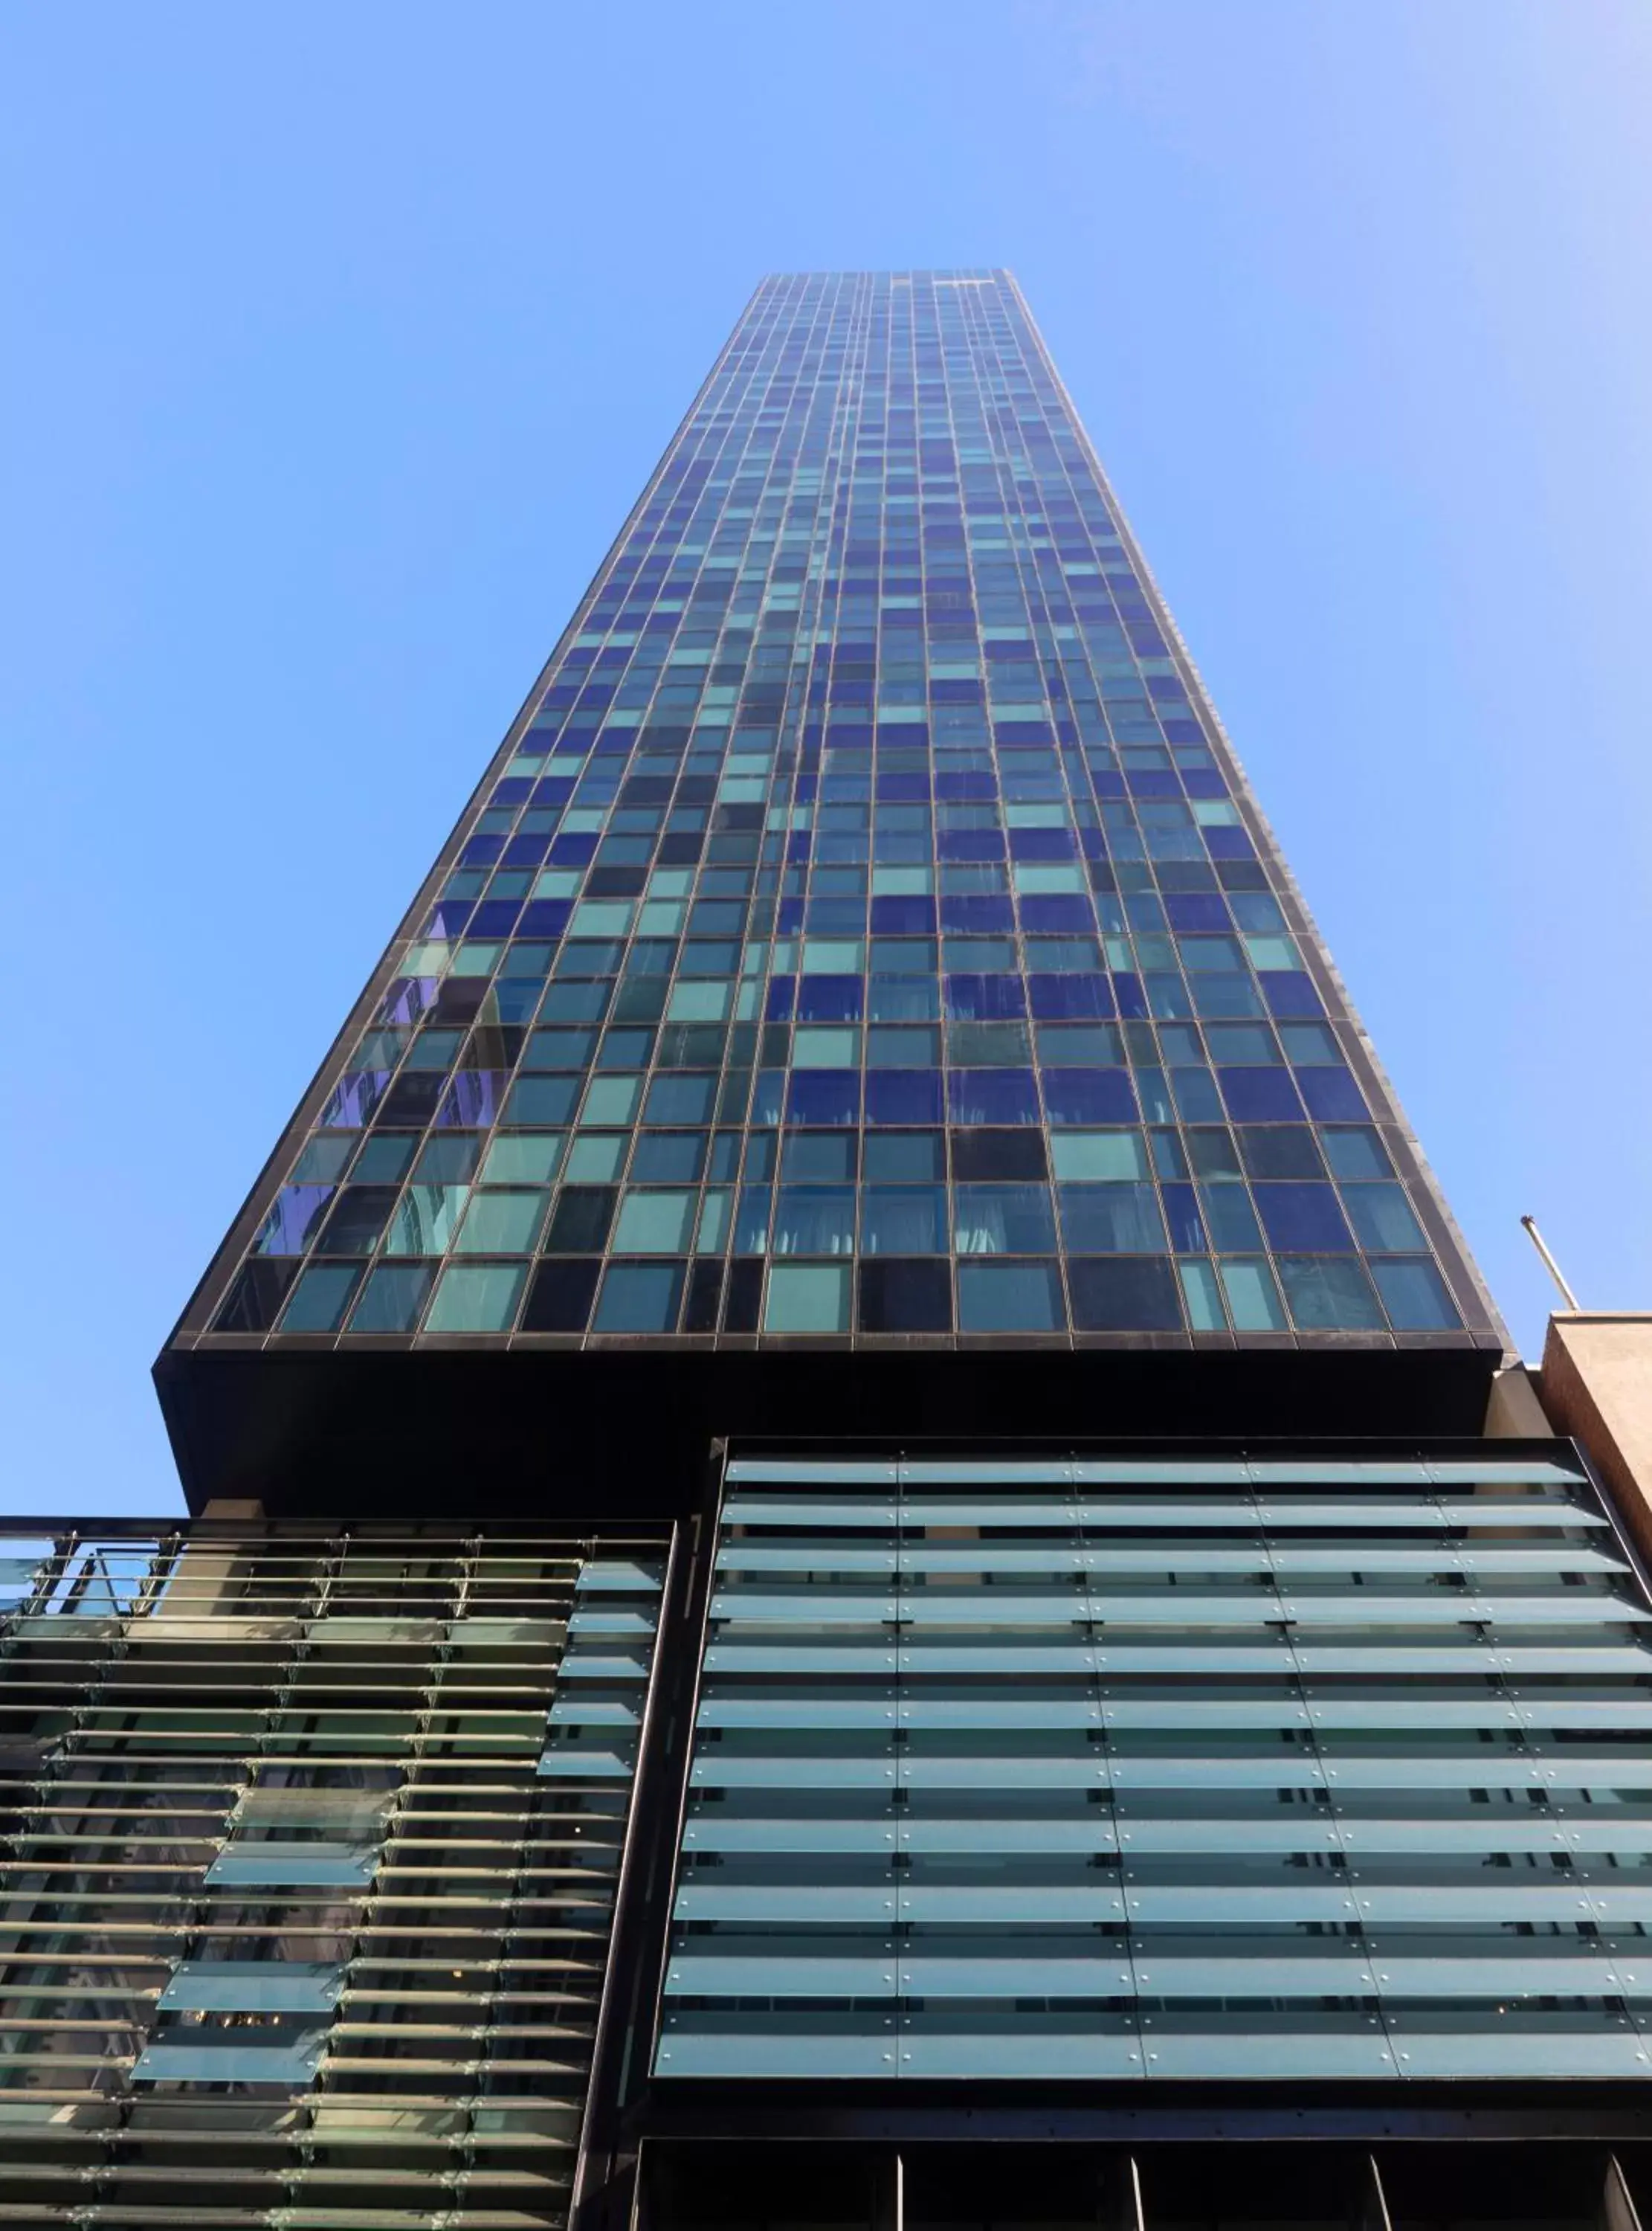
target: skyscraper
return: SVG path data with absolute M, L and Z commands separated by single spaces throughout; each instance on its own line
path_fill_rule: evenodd
M 1644 1577 L 1581 1452 L 1546 1432 L 1485 1438 L 1504 1335 L 1014 284 L 1003 271 L 782 275 L 757 290 L 167 1344 L 156 1374 L 195 1520 L 188 1527 L 36 1524 L 13 1559 L 7 1670 L 18 1714 L 8 1943 L 16 2193 L 45 2221 L 453 2224 L 1280 2221 L 1427 2222 L 1480 2215 L 1632 2222 L 1652 2006 L 1636 1949 L 1652 1917 L 1652 1691 Z

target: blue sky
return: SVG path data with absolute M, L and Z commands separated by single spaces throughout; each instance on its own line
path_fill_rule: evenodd
M 5 513 L 0 738 L 12 842 L 5 1276 L 0 1285 L 0 1497 L 8 1509 L 170 1510 L 178 1495 L 146 1375 L 151 1359 L 757 275 L 770 268 L 1005 263 L 1015 268 L 1468 1238 L 1528 1352 L 1550 1300 L 1516 1218 L 1534 1210 L 1587 1306 L 1652 1305 L 1647 998 L 1638 968 L 1652 941 L 1652 671 L 1643 649 L 1652 576 L 1651 16 L 1634 0 L 1004 0 L 534 6 L 166 6 L 140 8 L 0 4 L 0 459 Z

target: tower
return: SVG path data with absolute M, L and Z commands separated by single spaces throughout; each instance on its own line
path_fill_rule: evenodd
M 1487 1434 L 1505 1336 L 1012 280 L 986 271 L 781 275 L 758 288 L 166 1345 L 156 1376 L 194 1518 L 187 1527 L 40 1528 L 17 1555 L 7 1669 L 18 1699 L 11 1935 L 19 2191 L 55 2222 L 74 2204 L 223 2221 L 677 2224 L 1490 2219 L 1634 2218 L 1649 2026 L 1635 1948 L 1652 1913 L 1645 1581 L 1586 1460 L 1536 1409 Z

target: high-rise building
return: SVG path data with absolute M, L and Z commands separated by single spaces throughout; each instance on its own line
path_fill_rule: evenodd
M 758 288 L 168 1342 L 156 1375 L 192 1513 L 189 1523 L 16 1522 L 3 1635 L 6 1830 L 0 2217 L 45 2223 L 404 2227 L 852 2226 L 1636 2223 L 1652 2071 L 1652 1598 L 1610 1495 L 1504 1361 L 1503 1333 L 1010 275 L 966 271 L 782 275 Z

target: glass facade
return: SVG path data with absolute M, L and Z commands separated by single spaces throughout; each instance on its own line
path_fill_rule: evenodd
M 1494 1442 L 1478 1453 L 1416 1458 L 733 1462 L 721 1511 L 655 2064 L 660 2077 L 1037 2079 L 1633 2078 L 1652 2072 L 1652 1610 L 1582 1468 L 1559 1457 L 1500 1457 Z
M 391 2224 L 559 2222 L 572 2180 L 666 1563 L 662 1539 L 568 1542 L 531 1530 L 321 1529 L 205 1521 L 168 1533 L 123 1528 L 0 1542 L 0 2211 L 18 2222 Z
M 1485 1341 L 1495 1324 L 1289 883 L 1011 277 L 998 270 L 776 276 L 758 288 L 196 1303 L 190 1335 L 354 1341 L 656 1338 L 1256 1341 L 1335 1335 L 1377 1344 Z
M 1643 1572 L 1572 1443 L 1481 1438 L 1543 1425 L 1530 1385 L 1499 1388 L 1500 1329 L 1014 283 L 1001 270 L 779 275 L 755 292 L 155 1368 L 194 1523 L 36 1528 L 0 1559 L 0 2215 L 23 2222 L 405 2231 L 1305 2227 L 1425 2231 L 1496 2221 L 1635 2231 L 1652 2181 L 1652 1607 Z

